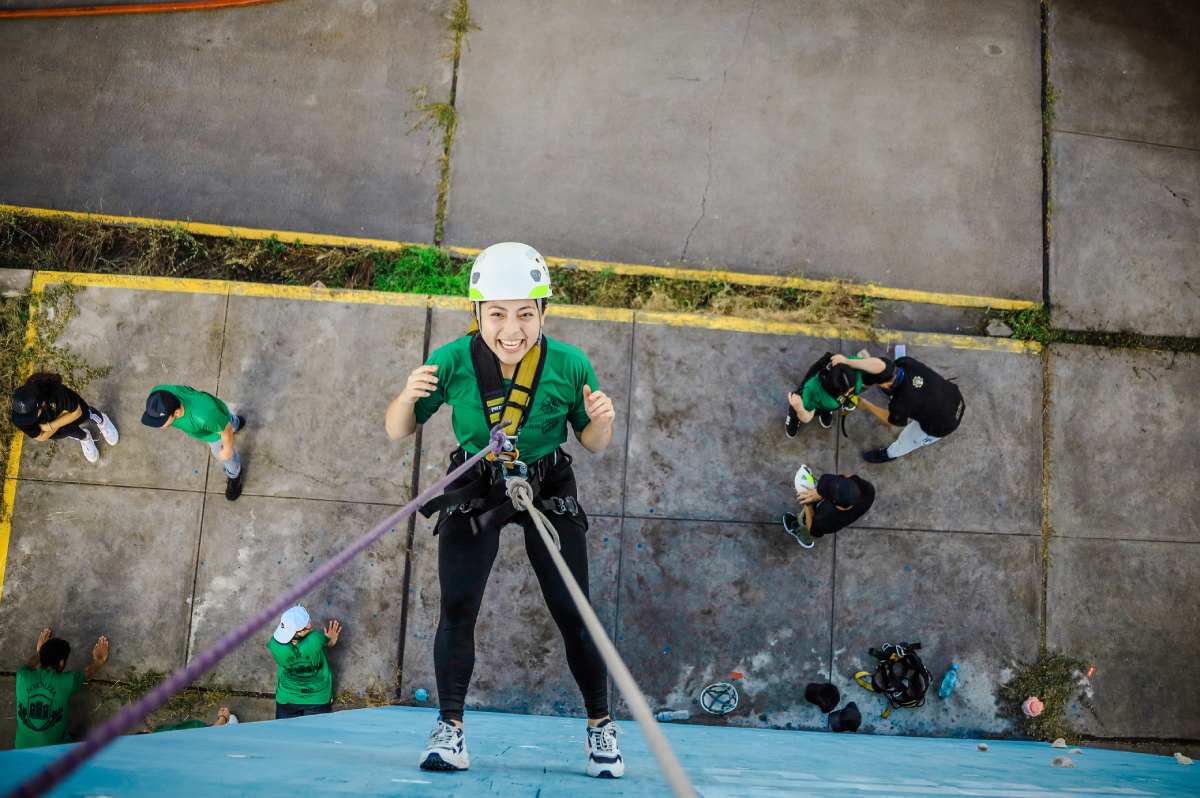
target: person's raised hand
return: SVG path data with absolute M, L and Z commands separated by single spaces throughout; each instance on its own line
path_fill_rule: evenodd
M 788 402 L 791 407 L 798 412 L 803 412 L 805 409 L 800 395 L 793 392 L 789 392 L 787 398 Z
M 324 631 L 330 645 L 336 644 L 340 635 L 342 627 L 340 623 L 336 618 L 328 622 Z
M 585 383 L 583 387 L 583 397 L 587 414 L 592 423 L 597 423 L 601 426 L 607 426 L 612 424 L 615 418 L 615 409 L 612 401 L 603 391 L 594 391 Z
M 848 358 L 843 355 L 839 353 L 840 354 L 835 354 L 831 357 L 830 364 L 831 366 L 835 366 L 845 364 L 849 362 Z
M 39 652 L 46 642 L 50 640 L 52 636 L 52 630 L 48 627 L 42 629 L 37 639 L 36 650 Z
M 436 373 L 438 366 L 434 365 L 422 365 L 413 370 L 408 377 L 405 387 L 400 395 L 400 399 L 409 404 L 414 404 L 420 399 L 428 396 L 437 389 L 438 380 Z
M 92 654 L 93 662 L 97 664 L 102 664 L 107 661 L 109 654 L 109 642 L 107 636 L 101 635 L 98 639 L 92 650 Z

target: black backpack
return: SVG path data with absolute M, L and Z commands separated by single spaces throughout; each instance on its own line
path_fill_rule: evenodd
M 805 384 L 813 377 L 817 377 L 821 382 L 822 389 L 836 398 L 839 404 L 838 416 L 841 433 L 843 437 L 848 437 L 845 425 L 845 419 L 847 414 L 857 409 L 857 397 L 848 400 L 830 391 L 826 384 L 826 380 L 822 379 L 832 372 L 833 366 L 831 362 L 834 353 L 826 352 L 809 367 L 796 392 L 801 393 Z
M 871 648 L 868 653 L 878 661 L 873 672 L 861 671 L 855 674 L 855 680 L 865 689 L 882 694 L 887 698 L 889 705 L 880 716 L 886 720 L 894 708 L 917 708 L 924 705 L 926 693 L 932 681 L 931 675 L 916 652 L 922 646 L 918 643 L 886 643 L 879 649 Z

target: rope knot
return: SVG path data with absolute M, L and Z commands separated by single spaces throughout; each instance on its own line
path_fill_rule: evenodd
M 511 477 L 506 479 L 505 483 L 507 495 L 517 510 L 528 512 L 535 524 L 547 538 L 552 541 L 556 549 L 561 550 L 561 541 L 556 529 L 535 504 L 532 487 L 527 480 L 519 477 Z

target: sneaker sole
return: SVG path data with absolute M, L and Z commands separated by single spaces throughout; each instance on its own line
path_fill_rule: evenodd
M 468 770 L 468 767 L 458 767 L 446 761 L 438 753 L 431 753 L 420 763 L 420 769 L 425 770 L 443 772 Z

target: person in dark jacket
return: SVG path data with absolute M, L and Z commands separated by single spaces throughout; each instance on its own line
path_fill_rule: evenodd
M 60 375 L 49 373 L 37 373 L 28 378 L 14 393 L 11 400 L 11 420 L 13 425 L 32 440 L 45 441 L 72 438 L 79 441 L 86 461 L 93 464 L 99 462 L 99 451 L 88 424 L 95 425 L 108 445 L 117 445 L 119 438 L 118 430 L 107 415 L 85 402 L 81 396 L 63 383 Z
M 783 527 L 804 549 L 813 548 L 816 538 L 835 533 L 860 519 L 870 509 L 875 497 L 873 484 L 856 475 L 825 474 L 817 480 L 815 488 L 797 490 L 797 498 L 801 504 L 801 514 L 787 513 L 783 515 Z
M 860 397 L 858 404 L 884 424 L 903 428 L 898 438 L 890 446 L 863 451 L 863 458 L 870 463 L 889 462 L 942 439 L 954 432 L 961 422 L 965 409 L 965 403 L 958 386 L 915 358 L 900 357 L 893 361 L 885 357 L 869 357 L 864 349 L 859 358 L 847 358 L 835 354 L 831 362 L 836 365 L 843 364 L 856 370 L 881 375 L 887 379 L 876 383 L 890 399 L 886 410 Z

